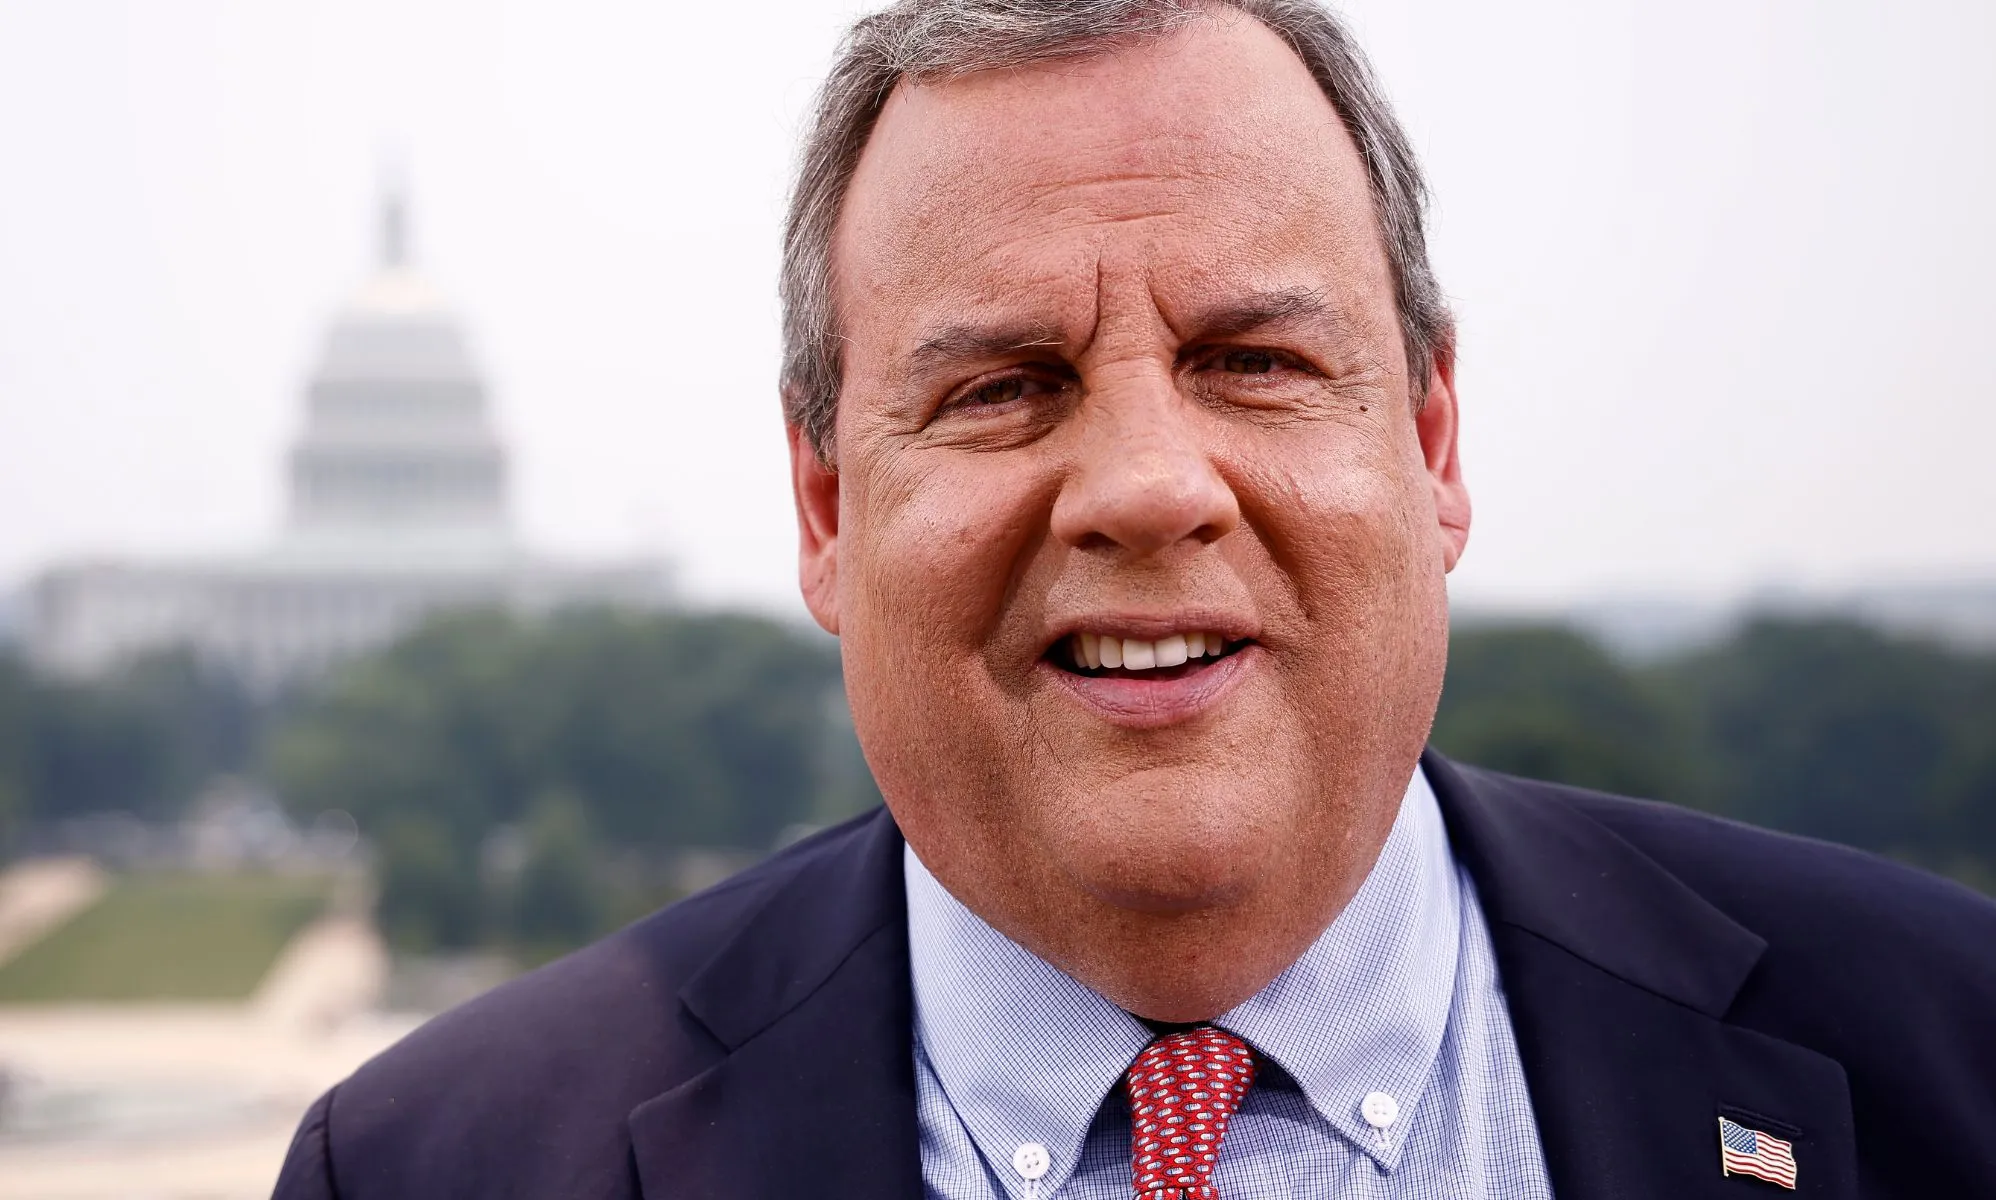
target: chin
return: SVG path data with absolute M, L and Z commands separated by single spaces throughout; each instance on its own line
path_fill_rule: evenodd
M 1173 914 L 1232 908 L 1248 900 L 1281 860 L 1295 822 L 1283 819 L 1286 806 L 1270 800 L 1287 794 L 1299 806 L 1302 796 L 1235 770 L 1206 769 L 1203 788 L 1172 788 L 1167 781 L 1142 777 L 1067 800 L 1068 816 L 1054 832 L 1053 863 L 1076 887 L 1106 905 L 1136 913 Z M 1223 792 L 1212 791 L 1214 779 L 1235 781 Z
M 1253 890 L 1254 881 L 1234 873 L 1200 869 L 1207 865 L 1202 863 L 1199 868 L 1150 874 L 1104 869 L 1093 877 L 1076 880 L 1083 890 L 1104 905 L 1132 913 L 1169 916 L 1221 910 L 1238 906 Z

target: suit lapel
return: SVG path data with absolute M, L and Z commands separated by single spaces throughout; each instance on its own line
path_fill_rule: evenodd
M 828 853 L 806 866 L 681 992 L 681 1001 L 729 1052 L 718 1064 L 634 1109 L 629 1122 L 639 1179 L 649 1200 L 711 1197 L 732 1200 L 794 1200 L 798 1197 L 862 1195 L 889 1200 L 920 1200 L 921 1184 L 914 1098 L 911 996 L 899 833 L 883 809 L 863 833 L 859 855 Z
M 1841 1200 L 1857 1195 L 1854 1137 L 1845 1073 L 1835 1060 L 1724 1019 L 1766 945 L 1604 825 L 1528 784 L 1457 767 L 1431 751 L 1422 761 L 1447 819 L 1453 851 L 1474 879 L 1491 933 L 1554 1187 L 1561 1200 L 1742 1199 L 1783 1194 L 1768 1183 L 1721 1174 L 1717 1125 L 1720 1114 L 1794 1142 L 1799 1195 Z M 912 1012 L 899 834 L 883 809 L 860 839 L 811 861 L 682 991 L 681 1000 L 728 1052 L 717 1064 L 636 1108 L 629 1118 L 636 1166 L 646 1197 L 759 1200 L 847 1194 L 914 1200 L 922 1195 L 911 1042 Z
M 1717 1121 L 1721 1114 L 1793 1142 L 1799 1196 L 1845 1198 L 1857 1195 L 1854 1138 L 1845 1072 L 1832 1058 L 1725 1021 L 1734 998 L 1767 947 L 1761 938 L 1732 921 L 1635 847 L 1582 812 L 1518 781 L 1462 769 L 1431 752 L 1422 761 L 1447 818 L 1453 850 L 1475 881 L 1491 934 L 1555 1192 L 1564 1200 L 1774 1196 L 1782 1189 L 1721 1171 Z

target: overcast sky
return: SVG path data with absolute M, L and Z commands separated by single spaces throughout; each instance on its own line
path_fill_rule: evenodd
M 208 553 L 259 544 L 281 517 L 281 458 L 326 321 L 370 265 L 380 163 L 399 155 L 414 186 L 416 255 L 465 315 L 515 454 L 516 508 L 532 540 L 560 554 L 670 553 L 694 597 L 795 610 L 794 539 L 775 396 L 775 270 L 780 214 L 799 120 L 853 5 L 836 0 L 729 5 L 581 0 L 0 0 L 0 587 L 76 555 Z M 1996 398 L 1985 363 L 1996 318 L 1996 6 L 1985 0 L 1671 0 L 1354 0 L 1346 6 L 1428 166 L 1436 195 L 1433 253 L 1461 317 L 1465 463 L 1477 513 L 1458 593 L 1519 604 L 1640 591 L 1714 598 L 1769 584 L 1826 588 L 1868 581 L 1996 576 Z

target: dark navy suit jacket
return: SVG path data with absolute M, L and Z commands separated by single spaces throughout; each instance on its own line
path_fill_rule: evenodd
M 1686 811 L 1461 768 L 1430 752 L 1424 760 L 1458 856 L 1474 878 L 1489 923 L 1554 1187 L 1562 1200 L 1776 1196 L 1774 1185 L 1720 1173 L 1719 1115 L 1792 1140 L 1802 1196 L 1996 1198 L 1996 905 L 1954 885 L 1853 851 L 1773 834 Z M 592 1197 L 920 1200 L 901 837 L 884 811 L 822 834 L 741 875 L 427 1024 L 319 1100 L 303 1118 L 276 1190 L 280 1200 Z

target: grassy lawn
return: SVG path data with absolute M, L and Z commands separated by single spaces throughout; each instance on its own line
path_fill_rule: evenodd
M 323 910 L 331 887 L 326 880 L 269 875 L 161 875 L 126 876 L 115 881 L 102 899 L 0 966 L 0 1003 L 153 1000 L 233 1000 L 251 993 L 288 940 Z

